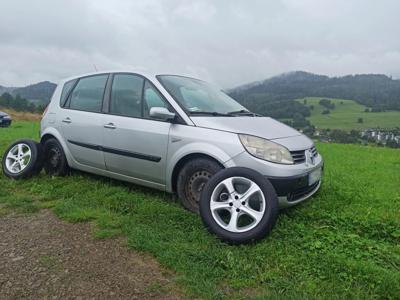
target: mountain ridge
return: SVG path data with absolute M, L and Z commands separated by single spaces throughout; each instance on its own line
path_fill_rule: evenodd
M 23 87 L 7 87 L 0 85 L 0 96 L 4 93 L 9 93 L 14 96 L 18 95 L 23 98 L 31 100 L 45 103 L 49 102 L 52 95 L 57 85 L 55 83 L 48 81 L 42 81 L 37 83 L 28 85 Z
M 375 111 L 396 110 L 400 110 L 400 80 L 392 78 L 383 74 L 361 74 L 349 75 L 338 77 L 331 77 L 324 75 L 320 75 L 302 71 L 296 71 L 285 73 L 263 80 L 243 85 L 229 90 L 229 94 L 243 105 L 256 112 L 279 118 L 291 118 L 296 111 L 301 113 L 305 116 L 307 116 L 306 108 L 293 100 L 307 97 L 324 97 L 331 98 L 350 99 L 371 108 Z

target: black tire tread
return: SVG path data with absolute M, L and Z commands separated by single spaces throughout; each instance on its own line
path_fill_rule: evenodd
M 62 146 L 56 138 L 50 138 L 44 142 L 43 145 L 44 160 L 43 167 L 47 175 L 52 176 L 58 176 L 63 177 L 69 174 L 70 170 L 65 154 L 65 153 Z M 48 153 L 51 147 L 57 147 L 61 153 L 61 158 L 62 160 L 59 169 L 55 171 L 55 170 L 52 169 L 48 160 Z
M 190 160 L 183 166 L 178 175 L 177 184 L 177 193 L 182 205 L 188 210 L 195 213 L 199 214 L 199 207 L 193 205 L 191 201 L 187 199 L 185 190 L 185 186 L 187 182 L 193 173 L 199 170 L 206 170 L 212 174 L 216 173 L 222 169 L 221 165 L 215 161 L 207 158 L 201 157 Z

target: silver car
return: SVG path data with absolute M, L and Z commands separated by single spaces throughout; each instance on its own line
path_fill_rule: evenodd
M 276 219 L 277 209 L 298 204 L 311 196 L 320 188 L 323 160 L 310 139 L 294 129 L 271 118 L 261 116 L 248 110 L 215 86 L 200 80 L 183 76 L 146 74 L 127 71 L 93 73 L 66 79 L 60 82 L 54 93 L 41 122 L 41 140 L 45 153 L 44 169 L 50 175 L 66 175 L 71 168 L 127 181 L 172 193 L 177 193 L 184 207 L 195 212 L 200 212 L 207 227 L 224 240 L 233 243 L 241 243 L 259 239 L 268 233 Z

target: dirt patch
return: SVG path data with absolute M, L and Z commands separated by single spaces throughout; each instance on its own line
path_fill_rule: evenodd
M 114 239 L 96 240 L 92 238 L 90 224 L 72 224 L 61 221 L 52 212 L 43 210 L 39 213 L 28 216 L 8 216 L 0 218 L 0 299 L 11 299 L 28 298 L 32 299 L 45 298 L 61 299 L 76 298 L 85 299 L 89 298 L 152 299 L 180 299 L 184 298 L 175 286 L 172 279 L 174 275 L 159 266 L 155 259 L 149 256 L 129 250 L 124 244 L 122 240 Z

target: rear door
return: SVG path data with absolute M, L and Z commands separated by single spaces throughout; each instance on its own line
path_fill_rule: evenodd
M 109 103 L 108 114 L 104 114 L 104 154 L 106 167 L 109 171 L 144 180 L 161 184 L 165 184 L 165 165 L 168 144 L 169 132 L 172 123 L 151 119 L 149 116 L 149 111 L 152 106 L 160 106 L 167 107 L 166 102 L 152 84 L 143 77 L 135 74 L 114 74 L 108 95 L 109 99 Z
M 103 120 L 102 107 L 105 88 L 109 74 L 102 74 L 80 78 L 69 95 L 64 107 L 61 111 L 62 130 L 69 150 L 73 156 L 74 160 L 83 165 L 93 167 L 100 169 L 105 169 L 104 156 L 101 150 L 103 142 Z

